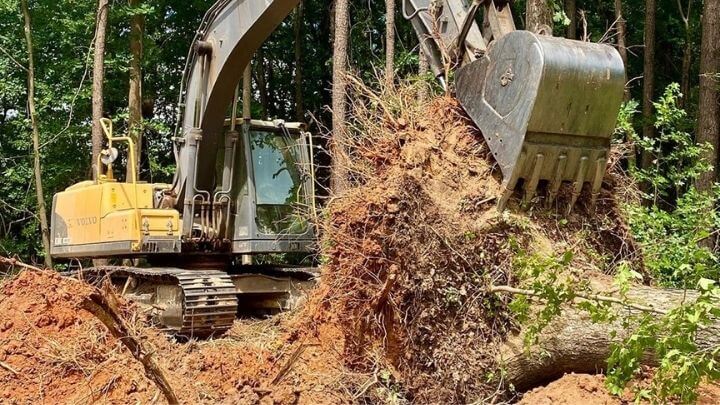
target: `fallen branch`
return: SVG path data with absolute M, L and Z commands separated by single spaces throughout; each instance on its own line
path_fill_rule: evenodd
M 25 263 L 17 259 L 0 256 L 0 263 L 13 267 L 19 267 L 27 270 L 38 271 L 42 271 L 42 269 Z
M 154 359 L 153 352 L 146 349 L 140 339 L 134 336 L 130 333 L 130 329 L 120 314 L 119 305 L 117 298 L 107 283 L 103 286 L 103 291 L 97 290 L 83 301 L 83 307 L 97 317 L 108 329 L 113 336 L 120 340 L 137 360 L 143 365 L 146 374 L 157 386 L 164 395 L 169 404 L 178 404 L 179 402 L 176 395 L 163 370 Z
M 644 312 L 653 313 L 661 315 L 667 315 L 668 311 L 647 306 L 631 303 L 618 298 L 601 295 L 575 292 L 574 295 L 578 298 L 590 301 L 606 302 L 614 304 Z M 491 293 L 507 293 L 515 295 L 523 295 L 527 296 L 540 297 L 541 295 L 534 290 L 522 289 L 506 286 L 492 286 L 487 290 Z
M 301 343 L 288 360 L 279 371 L 276 375 L 271 382 L 271 385 L 275 385 L 280 382 L 289 371 L 294 363 L 299 359 L 302 353 L 308 345 Z

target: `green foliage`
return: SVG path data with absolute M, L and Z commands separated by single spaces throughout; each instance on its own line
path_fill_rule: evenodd
M 607 384 L 612 393 L 618 394 L 622 393 L 626 385 L 640 369 L 640 361 L 648 353 L 654 353 L 660 365 L 656 368 L 650 389 L 641 394 L 647 395 L 661 403 L 666 403 L 670 400 L 678 400 L 682 403 L 693 403 L 697 398 L 697 387 L 706 379 L 720 379 L 720 368 L 717 363 L 720 347 L 700 347 L 697 343 L 697 336 L 720 316 L 720 289 L 713 280 L 700 279 L 696 287 L 700 294 L 696 300 L 681 305 L 659 318 L 646 314 L 624 319 L 624 326 L 630 326 L 635 323 L 634 330 L 629 337 L 614 345 L 608 363 Z
M 665 286 L 685 288 L 694 285 L 703 277 L 714 279 L 720 278 L 720 268 L 716 255 L 702 244 L 720 224 L 720 216 L 714 208 L 719 189 L 706 193 L 699 193 L 692 185 L 698 176 L 710 168 L 701 158 L 711 146 L 695 144 L 692 135 L 685 129 L 688 125 L 686 112 L 677 105 L 681 95 L 677 84 L 671 84 L 665 91 L 659 101 L 654 104 L 657 111 L 656 126 L 658 133 L 655 139 L 637 139 L 637 145 L 646 153 L 652 153 L 655 159 L 651 167 L 633 169 L 632 174 L 637 180 L 650 186 L 650 191 L 643 196 L 651 204 L 627 206 L 626 210 L 633 235 L 642 247 L 645 266 L 656 281 Z M 636 140 L 636 134 L 630 122 L 636 111 L 637 102 L 629 102 L 620 111 L 616 134 Z
M 691 287 L 702 278 L 718 279 L 720 275 L 720 266 L 713 252 L 700 243 L 711 235 L 714 229 L 720 228 L 720 217 L 714 207 L 716 192 L 704 194 L 692 188 L 678 199 L 676 207 L 668 211 L 657 206 L 631 206 L 627 207 L 631 229 L 638 243 L 642 246 L 644 262 L 647 270 L 660 285 L 672 287 Z
M 514 267 L 525 282 L 522 286 L 532 291 L 536 297 L 543 301 L 544 305 L 537 314 L 533 314 L 535 321 L 526 325 L 524 339 L 527 346 L 537 343 L 537 338 L 544 328 L 557 316 L 561 313 L 563 305 L 575 299 L 578 283 L 569 276 L 567 269 L 573 257 L 572 253 L 568 251 L 562 257 L 557 258 L 534 255 L 529 255 L 520 251 L 513 262 Z M 529 302 L 528 297 L 520 295 L 511 303 L 510 308 L 521 321 L 528 320 Z
M 710 149 L 710 145 L 699 145 L 695 143 L 693 137 L 686 129 L 693 126 L 688 121 L 687 113 L 677 105 L 681 96 L 678 83 L 673 83 L 667 87 L 659 101 L 654 103 L 656 114 L 655 126 L 658 133 L 654 138 L 641 138 L 636 142 L 644 152 L 653 154 L 654 158 L 651 166 L 635 171 L 634 176 L 641 182 L 651 185 L 650 194 L 645 197 L 657 203 L 660 198 L 668 198 L 673 192 L 677 195 L 690 187 L 692 183 L 699 175 L 708 171 L 711 167 L 700 158 Z

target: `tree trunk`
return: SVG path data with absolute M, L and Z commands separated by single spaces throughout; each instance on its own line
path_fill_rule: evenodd
M 385 0 L 386 8 L 386 52 L 385 81 L 386 87 L 391 88 L 394 84 L 394 76 L 395 68 L 394 64 L 395 54 L 395 0 Z
M 628 56 L 626 40 L 627 25 L 624 16 L 622 0 L 614 0 L 617 36 L 617 44 L 618 50 L 626 70 L 628 66 Z M 626 85 L 624 93 L 624 97 L 625 101 L 630 100 L 630 92 L 628 87 Z M 625 82 L 627 82 L 627 70 L 625 73 Z
M 553 14 L 548 4 L 548 0 L 528 0 L 526 10 L 526 29 L 529 31 L 546 35 L 553 35 Z
M 566 29 L 566 37 L 570 39 L 577 39 L 577 17 L 576 0 L 565 0 L 565 12 L 568 17 L 570 21 L 569 25 Z
M 720 31 L 720 0 L 705 0 L 702 21 L 702 36 L 700 66 L 699 106 L 699 115 L 697 143 L 709 143 L 714 149 L 706 154 L 705 160 L 715 168 L 701 176 L 697 181 L 698 190 L 707 191 L 711 189 L 716 178 L 718 159 L 718 150 L 720 146 L 720 90 Z
M 593 323 L 587 313 L 574 309 L 567 309 L 543 331 L 539 339 L 539 343 L 528 350 L 524 345 L 520 335 L 509 339 L 501 349 L 499 357 L 505 373 L 504 377 L 506 384 L 511 384 L 519 391 L 524 391 L 560 377 L 566 373 L 594 373 L 606 370 L 608 359 L 611 353 L 611 345 L 629 336 L 633 329 L 622 325 L 623 321 L 619 320 L 612 324 Z M 679 305 L 683 300 L 687 302 L 697 298 L 697 293 L 638 286 L 632 288 L 628 294 L 628 298 L 634 301 L 651 303 L 655 309 L 667 311 Z M 698 333 L 697 343 L 700 348 L 717 347 L 720 343 L 720 321 Z M 650 354 L 643 362 L 649 365 L 655 365 L 655 359 Z M 638 310 L 628 309 L 628 315 L 639 314 Z M 613 331 L 617 333 L 615 339 L 610 335 Z
M 92 99 L 92 159 L 91 163 L 93 176 L 95 177 L 98 169 L 97 164 L 97 160 L 102 148 L 103 142 L 103 132 L 100 123 L 104 113 L 103 98 L 104 66 L 105 41 L 109 3 L 109 0 L 98 0 L 98 7 L 96 20 L 95 41 L 93 72 Z
M 643 137 L 650 139 L 655 137 L 654 119 L 653 110 L 655 47 L 656 15 L 656 0 L 645 0 L 645 6 L 644 51 L 644 67 L 643 90 Z M 654 158 L 651 152 L 643 151 L 641 164 L 643 169 L 649 168 Z
M 131 138 L 135 140 L 136 172 L 136 176 L 139 177 L 141 165 L 141 157 L 143 137 L 142 112 L 142 72 L 143 44 L 143 36 L 145 21 L 144 15 L 140 13 L 135 13 L 131 19 L 130 46 L 131 56 L 129 72 L 129 107 L 128 132 Z M 129 6 L 132 8 L 140 6 L 140 0 L 129 0 Z M 131 180 L 131 168 L 129 163 L 126 169 L 126 178 L 128 182 Z
M 267 120 L 269 116 L 269 100 L 267 84 L 266 71 L 264 52 L 262 48 L 257 51 L 256 64 L 257 75 L 256 80 L 260 97 L 261 111 L 261 120 Z
M 246 122 L 252 119 L 252 62 L 249 62 L 244 71 L 243 80 L 243 94 L 242 98 L 243 112 L 243 118 Z
M 333 161 L 332 169 L 331 187 L 335 193 L 341 192 L 347 188 L 347 172 L 344 148 L 346 136 L 346 111 L 347 107 L 346 92 L 347 85 L 346 80 L 347 69 L 349 24 L 349 17 L 348 0 L 335 0 L 335 25 L 333 63 L 332 107 L 333 113 L 333 137 L 331 143 L 331 152 Z
M 296 120 L 300 122 L 304 121 L 304 108 L 303 95 L 302 79 L 303 70 L 302 68 L 303 44 L 304 4 L 302 0 L 298 5 L 295 12 L 294 30 L 295 42 L 295 110 Z
M 31 28 L 31 19 L 27 0 L 21 0 L 22 13 L 24 18 L 24 31 L 28 56 L 27 81 L 27 101 L 32 130 L 33 156 L 37 207 L 42 237 L 42 241 L 44 252 L 44 262 L 46 267 L 52 268 L 52 259 L 50 255 L 50 232 L 47 217 L 44 194 L 42 183 L 42 175 L 40 157 L 40 142 L 39 127 L 35 103 L 34 51 L 33 46 Z

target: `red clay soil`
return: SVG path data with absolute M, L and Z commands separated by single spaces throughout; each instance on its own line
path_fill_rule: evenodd
M 99 401 L 115 403 L 164 402 L 157 388 L 144 374 L 143 369 L 123 345 L 110 335 L 100 322 L 82 308 L 81 302 L 91 291 L 91 287 L 75 280 L 64 278 L 55 273 L 27 271 L 0 286 L 0 403 L 20 403 L 46 401 L 58 403 L 85 403 Z M 287 316 L 267 321 L 239 322 L 221 339 L 181 344 L 145 325 L 138 309 L 128 305 L 127 314 L 129 323 L 137 327 L 135 331 L 153 351 L 182 402 L 191 403 L 216 403 L 222 401 L 237 403 L 332 403 L 345 402 L 341 380 L 342 364 L 336 355 L 335 344 L 341 341 L 336 331 L 330 326 L 318 328 L 318 333 L 299 342 L 293 333 L 288 333 Z M 297 361 L 289 362 L 301 346 Z M 323 339 L 330 343 L 320 344 Z
M 537 388 L 525 394 L 519 404 L 530 405 L 573 405 L 577 404 L 588 405 L 609 405 L 634 403 L 634 396 L 629 388 L 622 397 L 617 397 L 610 394 L 605 385 L 605 377 L 601 375 L 575 374 L 568 374 L 544 387 Z M 720 403 L 720 388 L 714 385 L 704 385 L 699 392 L 700 396 L 697 403 L 708 405 Z

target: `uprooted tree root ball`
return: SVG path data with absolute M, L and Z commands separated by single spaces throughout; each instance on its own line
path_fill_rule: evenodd
M 500 177 L 483 140 L 454 99 L 441 97 L 425 107 L 396 109 L 399 115 L 393 116 L 392 97 L 369 97 L 370 104 L 356 102 L 354 120 L 357 135 L 345 144 L 347 169 L 358 184 L 329 203 L 322 242 L 325 265 L 321 291 L 311 302 L 307 310 L 313 311 L 315 324 L 332 319 L 345 332 L 345 358 L 351 368 L 367 372 L 383 371 L 392 386 L 409 399 L 422 403 L 433 402 L 464 403 L 504 396 L 496 350 L 514 328 L 505 301 L 486 292 L 489 285 L 513 284 L 512 259 L 520 251 L 557 255 L 569 250 L 576 252 L 574 267 L 590 271 L 612 271 L 613 264 L 636 253 L 611 191 L 604 190 L 597 208 L 591 211 L 582 201 L 575 214 L 564 215 L 567 194 L 552 211 L 521 210 L 515 201 L 509 210 L 501 213 L 494 208 L 501 191 Z M 402 105 L 402 92 L 395 96 L 395 105 Z

